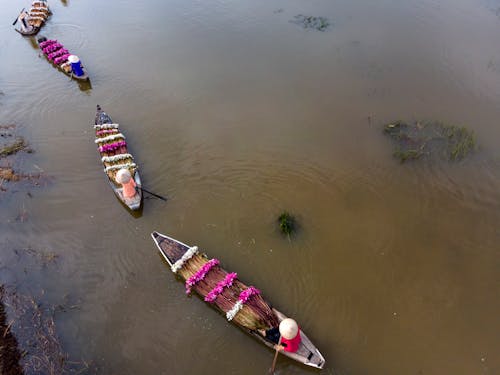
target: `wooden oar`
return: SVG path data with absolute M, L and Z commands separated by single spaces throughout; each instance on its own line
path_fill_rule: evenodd
M 24 7 L 19 14 L 17 18 L 15 20 L 12 25 L 14 26 L 18 21 L 19 17 L 19 15 L 23 14 L 22 13 L 25 9 Z
M 272 365 L 269 371 L 269 374 L 274 374 L 275 366 L 276 366 L 277 358 L 279 353 L 279 349 L 277 348 L 275 353 Z M 277 345 L 279 346 L 281 343 L 281 334 Z
M 147 190 L 142 187 L 138 187 L 140 190 L 147 193 L 164 201 L 167 201 L 167 198 L 164 197 L 157 194 L 151 192 Z

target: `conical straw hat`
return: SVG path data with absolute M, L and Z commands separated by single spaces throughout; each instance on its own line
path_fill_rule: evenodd
M 131 174 L 129 170 L 124 168 L 121 168 L 116 174 L 116 181 L 121 184 L 123 184 L 129 182 L 131 178 Z
M 283 338 L 290 340 L 296 337 L 298 332 L 298 326 L 294 319 L 288 318 L 287 318 L 280 322 L 279 329 L 280 333 Z

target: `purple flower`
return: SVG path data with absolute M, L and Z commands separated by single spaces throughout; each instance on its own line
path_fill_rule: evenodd
M 45 48 L 43 50 L 44 54 L 48 54 L 48 53 L 56 51 L 58 49 L 64 47 L 61 44 L 56 42 L 51 44 Z
M 114 151 L 115 150 L 121 147 L 126 146 L 126 142 L 124 141 L 121 141 L 113 143 L 110 144 L 106 144 L 102 146 L 99 147 L 99 151 L 102 152 Z
M 39 45 L 41 49 L 42 47 L 42 49 L 52 44 L 57 43 L 57 40 L 47 40 L 43 42 L 42 41 Z
M 185 286 L 186 288 L 186 294 L 190 294 L 191 290 L 191 289 L 195 284 L 204 279 L 206 275 L 210 270 L 210 269 L 219 264 L 219 260 L 214 258 L 209 261 L 202 266 L 196 273 L 186 280 Z
M 54 52 L 50 53 L 49 53 L 47 57 L 51 60 L 53 60 L 55 58 L 65 54 L 68 54 L 68 50 L 62 48 Z
M 243 303 L 246 303 L 251 296 L 260 294 L 260 290 L 252 286 L 249 287 L 241 292 L 239 296 L 239 300 Z
M 54 61 L 55 64 L 59 65 L 67 61 L 67 60 L 70 55 L 69 54 L 65 54 L 61 56 L 56 58 Z
M 218 282 L 214 289 L 210 291 L 204 299 L 206 302 L 210 302 L 210 303 L 214 302 L 218 295 L 222 293 L 224 288 L 232 286 L 233 281 L 237 278 L 237 274 L 235 273 L 228 273 L 223 280 Z

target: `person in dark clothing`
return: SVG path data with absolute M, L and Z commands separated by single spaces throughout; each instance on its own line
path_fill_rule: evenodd
M 287 318 L 280 322 L 279 328 L 275 327 L 267 330 L 259 330 L 262 336 L 266 338 L 275 344 L 274 346 L 276 350 L 283 350 L 289 352 L 295 352 L 298 350 L 301 340 L 300 334 L 300 330 L 296 322 L 293 319 Z
M 260 330 L 261 334 L 269 340 L 276 344 L 280 343 L 279 342 L 280 336 L 279 328 L 277 327 L 273 327 L 273 328 L 266 330 Z

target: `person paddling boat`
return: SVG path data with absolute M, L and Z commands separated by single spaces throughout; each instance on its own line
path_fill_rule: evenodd
M 282 350 L 293 353 L 297 351 L 301 342 L 300 329 L 296 321 L 290 318 L 286 318 L 280 322 L 279 327 L 274 327 L 268 330 L 261 330 L 260 332 L 263 336 L 267 338 L 276 344 L 274 348 L 278 350 Z
M 116 177 L 116 181 L 121 184 L 123 189 L 122 192 L 124 198 L 130 198 L 134 197 L 137 193 L 136 188 L 136 184 L 134 180 L 131 175 L 130 171 L 128 169 L 122 168 L 117 172 Z

